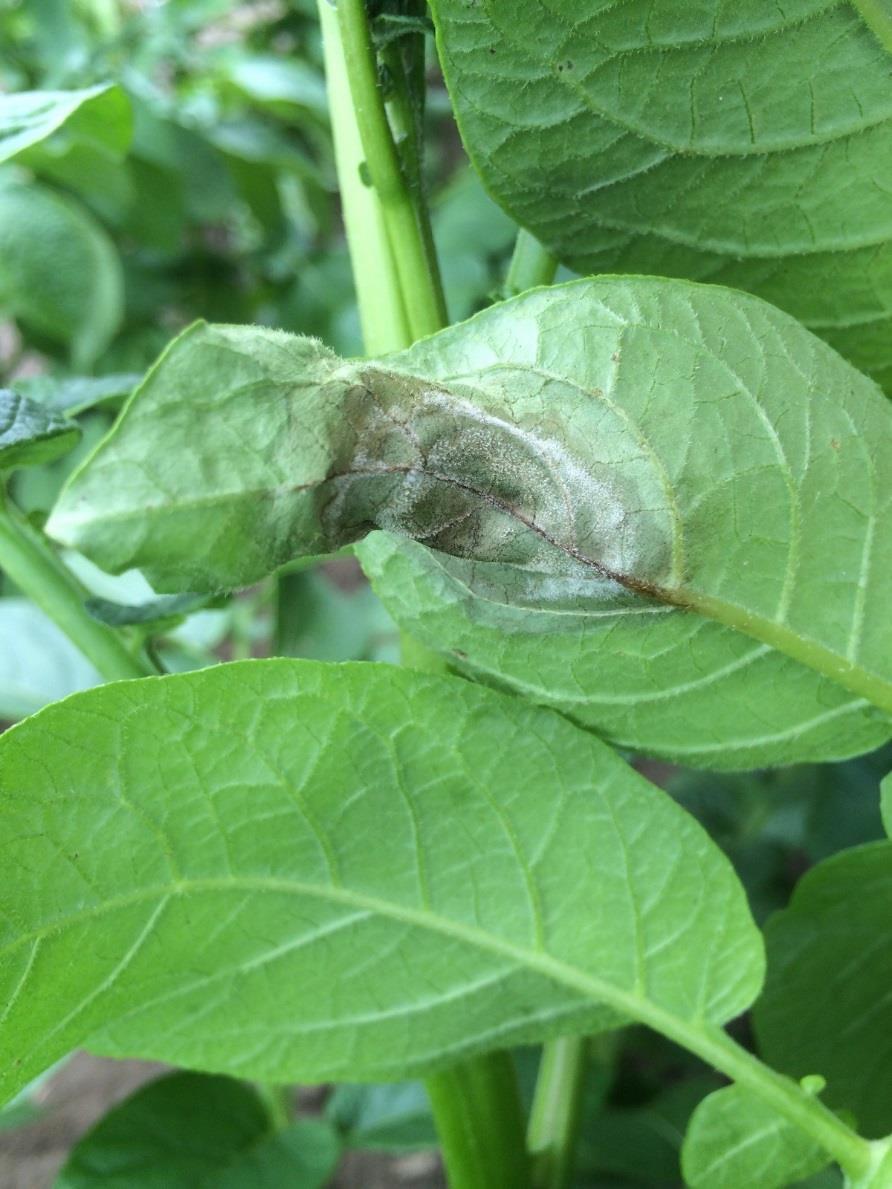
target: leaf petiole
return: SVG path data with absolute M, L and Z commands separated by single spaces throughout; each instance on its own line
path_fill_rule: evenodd
M 91 616 L 84 606 L 85 593 L 39 532 L 32 527 L 15 507 L 4 489 L 0 485 L 0 567 L 17 586 L 54 621 L 107 681 L 147 676 L 151 671 L 133 655 L 114 631 Z

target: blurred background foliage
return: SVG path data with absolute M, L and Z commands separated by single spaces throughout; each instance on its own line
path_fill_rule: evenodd
M 265 0 L 237 5 L 225 0 L 0 0 L 0 92 L 97 90 L 54 130 L 22 148 L 23 124 L 0 120 L 0 358 L 4 385 L 78 416 L 84 436 L 76 449 L 55 463 L 20 471 L 12 481 L 16 501 L 38 523 L 46 515 L 65 476 L 106 431 L 122 401 L 174 333 L 194 320 L 256 322 L 322 338 L 343 355 L 360 352 L 359 326 L 338 206 L 315 0 Z M 147 641 L 161 668 L 177 671 L 231 658 L 274 653 L 326 659 L 398 659 L 398 633 L 349 557 L 301 568 L 224 601 L 159 600 L 137 572 L 111 579 L 74 554 L 66 557 L 89 593 L 92 613 Z M 759 920 L 787 902 L 795 882 L 810 865 L 833 852 L 881 836 L 877 783 L 892 765 L 892 753 L 838 764 L 731 775 L 690 772 L 640 759 L 639 766 L 697 815 L 736 864 Z M 593 1041 L 578 1186 L 678 1186 L 678 1153 L 686 1119 L 696 1102 L 718 1082 L 693 1059 L 653 1036 L 636 1030 Z M 516 231 L 510 219 L 488 198 L 464 158 L 431 46 L 428 71 L 426 176 L 451 319 L 462 319 L 498 295 Z M 0 578 L 0 720 L 9 723 L 100 679 L 47 617 Z M 338 1088 L 325 1112 L 347 1146 L 397 1153 L 432 1147 L 434 1136 L 422 1088 L 410 1086 Z M 0 1127 L 28 1122 L 34 1109 L 28 1097 L 0 1117 Z M 525 1086 L 532 1087 L 536 1055 L 522 1051 L 517 1058 Z M 840 1184 L 835 1173 L 823 1173 L 807 1182 L 814 1189 Z M 399 0 L 377 0 L 381 20 L 399 9 Z

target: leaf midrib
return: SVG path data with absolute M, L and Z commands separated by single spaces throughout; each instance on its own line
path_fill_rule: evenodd
M 640 597 L 652 599 L 682 611 L 694 611 L 770 646 L 870 702 L 892 717 L 892 683 L 856 664 L 823 645 L 738 604 L 694 591 L 683 584 L 670 588 L 612 570 L 573 547 L 560 542 L 543 528 L 511 506 L 479 488 L 446 475 L 407 465 L 374 468 L 355 468 L 305 484 L 218 493 L 213 496 L 180 501 L 179 508 L 202 506 L 264 495 L 270 497 L 312 489 L 329 482 L 361 476 L 396 474 L 417 475 L 464 490 L 505 515 L 512 517 L 547 543 L 575 561 L 593 570 L 601 579 L 614 582 Z M 125 520 L 134 516 L 144 518 L 147 508 L 104 513 L 102 520 Z M 150 511 L 161 511 L 165 505 L 155 505 Z M 67 517 L 69 525 L 77 520 Z
M 147 900 L 169 900 L 176 896 L 207 892 L 250 891 L 291 894 L 343 905 L 448 937 L 474 948 L 509 959 L 523 968 L 541 975 L 566 988 L 580 993 L 594 1004 L 606 1005 L 623 1014 L 634 1018 L 696 1053 L 715 1044 L 714 1032 L 721 1027 L 704 1017 L 686 1017 L 675 1014 L 635 991 L 628 991 L 539 950 L 531 949 L 497 937 L 479 928 L 444 917 L 435 912 L 418 910 L 344 887 L 324 886 L 291 879 L 251 876 L 181 880 L 152 886 L 129 894 L 106 900 L 100 905 L 78 911 L 22 935 L 0 949 L 0 957 L 5 957 L 23 946 L 39 941 L 74 925 Z

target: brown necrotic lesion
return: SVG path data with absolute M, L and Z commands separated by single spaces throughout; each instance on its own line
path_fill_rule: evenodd
M 641 559 L 639 500 L 628 481 L 605 466 L 586 465 L 562 442 L 508 416 L 490 397 L 488 408 L 472 394 L 403 374 L 368 367 L 347 389 L 331 469 L 318 494 L 318 514 L 330 545 L 339 546 L 378 528 L 404 535 L 452 557 L 486 565 L 518 568 L 528 576 L 541 575 L 541 583 L 562 579 L 585 583 L 591 595 L 598 597 L 592 583 L 617 585 L 639 594 L 656 595 L 659 587 L 636 568 Z M 648 547 L 651 566 L 655 552 Z

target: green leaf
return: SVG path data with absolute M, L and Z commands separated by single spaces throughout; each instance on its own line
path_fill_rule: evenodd
M 280 575 L 278 582 L 275 655 L 302 657 L 319 660 L 399 660 L 399 636 L 395 625 L 364 580 L 358 589 L 348 592 L 343 591 L 317 571 Z
M 69 345 L 74 368 L 87 367 L 105 348 L 119 326 L 123 313 L 123 281 L 121 265 L 116 249 L 100 225 L 76 202 L 38 185 L 9 182 L 0 186 L 0 308 L 54 341 Z
M 38 375 L 16 380 L 16 389 L 32 400 L 73 416 L 93 408 L 120 405 L 125 397 L 129 395 L 141 379 L 140 373 L 117 373 L 97 377 Z
M 323 120 L 328 119 L 328 108 L 324 81 L 319 71 L 308 62 L 293 58 L 286 58 L 278 55 L 247 55 L 236 57 L 227 68 L 229 81 L 255 103 L 281 110 L 287 115 L 296 107 Z
M 892 92 L 889 84 L 890 58 L 853 5 L 804 0 L 776 5 L 757 0 L 703 0 L 695 5 L 634 0 L 555 0 L 547 6 L 502 0 L 432 0 L 442 64 L 465 144 L 487 187 L 515 218 L 575 271 L 654 273 L 714 281 L 753 291 L 794 314 L 880 381 L 892 383 Z
M 892 838 L 892 773 L 881 782 L 881 809 L 884 827 L 888 835 Z
M 761 1189 L 780 1189 L 821 1171 L 829 1162 L 827 1154 L 811 1137 L 779 1116 L 775 1110 L 739 1086 L 731 1086 L 709 1094 L 694 1111 L 682 1146 L 682 1163 L 685 1185 L 693 1189 L 739 1189 L 743 1186 L 757 1186 Z
M 870 749 L 889 737 L 892 706 L 892 638 L 886 629 L 892 554 L 892 410 L 874 385 L 787 316 L 746 294 L 670 280 L 603 278 L 527 293 L 380 362 L 342 362 L 318 343 L 257 328 L 193 327 L 172 345 L 134 395 L 113 433 L 71 481 L 49 521 L 49 531 L 112 571 L 139 565 L 159 590 L 205 590 L 246 585 L 297 556 L 332 550 L 377 526 L 416 538 L 416 545 L 378 536 L 360 547 L 361 558 L 387 608 L 400 625 L 473 675 L 552 704 L 618 743 L 694 764 L 739 767 L 841 757 Z
M 762 944 L 731 866 L 694 820 L 593 737 L 553 714 L 462 682 L 371 663 L 337 665 L 281 659 L 241 662 L 178 676 L 109 685 L 54 705 L 0 736 L 0 1003 L 0 1097 L 10 1095 L 59 1055 L 82 1043 L 100 1054 L 139 1056 L 269 1081 L 388 1080 L 414 1076 L 468 1053 L 632 1017 L 694 1047 L 717 1044 L 717 1024 L 738 1014 L 754 999 L 762 979 Z
M 0 389 L 0 472 L 51 461 L 72 449 L 82 435 L 76 423 L 17 392 L 7 389 Z
M 810 870 L 797 886 L 789 907 L 770 919 L 767 926 L 768 978 L 754 1017 L 761 1051 L 768 1062 L 797 1077 L 818 1073 L 828 1080 L 823 1098 L 831 1107 L 852 1110 L 862 1131 L 873 1138 L 892 1131 L 892 997 L 889 992 L 889 973 L 892 968 L 892 843 L 884 841 L 843 851 Z
M 131 131 L 129 102 L 121 87 L 102 84 L 80 90 L 64 91 L 41 90 L 0 95 L 0 161 L 6 161 L 34 145 L 43 141 L 64 126 L 66 133 L 75 139 L 100 146 L 107 151 L 122 153 L 128 145 Z
M 185 616 L 206 606 L 209 600 L 207 595 L 185 593 L 180 595 L 165 596 L 138 604 L 123 604 L 99 597 L 93 597 L 87 600 L 85 605 L 92 616 L 99 621 L 113 627 L 142 626 L 171 622 L 176 625 Z
M 33 713 L 48 703 L 100 683 L 101 677 L 60 630 L 31 601 L 21 598 L 1 598 L 0 606 L 0 719 L 14 720 Z
M 276 1131 L 265 1106 L 254 1088 L 229 1078 L 177 1072 L 146 1085 L 106 1115 L 74 1148 L 53 1189 L 285 1189 L 319 1189 L 328 1182 L 339 1157 L 339 1140 L 332 1129 L 320 1121 L 302 1120 Z
M 342 1084 L 335 1088 L 325 1107 L 325 1116 L 344 1133 L 346 1143 L 353 1148 L 391 1152 L 408 1152 L 435 1148 L 438 1142 L 430 1104 L 423 1085 L 418 1081 L 376 1085 Z

